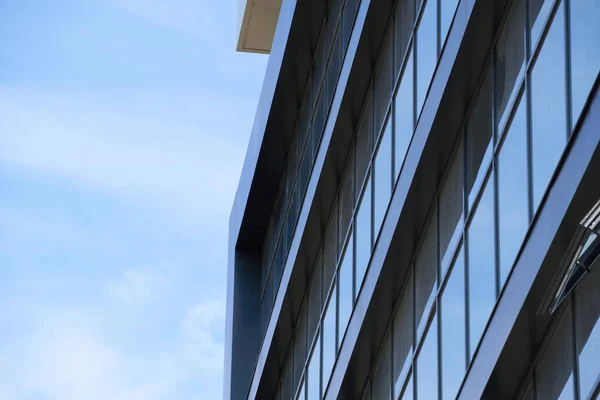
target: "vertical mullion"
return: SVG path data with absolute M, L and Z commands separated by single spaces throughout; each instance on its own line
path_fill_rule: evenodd
M 412 277 L 411 281 L 412 285 L 412 314 L 413 312 L 412 321 L 412 352 L 411 359 L 413 375 L 413 397 L 418 399 L 417 384 L 417 375 L 418 375 L 416 359 L 417 355 L 417 341 L 416 328 L 417 330 L 416 321 L 416 268 L 415 264 L 414 259 L 410 267 L 412 270 Z
M 466 128 L 463 127 L 463 139 L 462 143 L 463 147 L 463 180 L 462 194 L 463 196 L 463 212 L 465 216 L 463 222 L 463 230 L 462 234 L 463 238 L 464 266 L 465 317 L 465 349 L 466 365 L 468 368 L 470 361 L 470 316 L 469 309 L 470 305 L 469 296 L 469 240 L 466 226 L 466 222 L 468 219 L 468 195 L 466 186 L 467 178 L 467 141 Z
M 524 84 L 526 108 L 526 121 L 527 151 L 527 160 L 528 200 L 529 222 L 530 224 L 532 222 L 534 213 L 533 198 L 533 159 L 532 124 L 531 84 L 530 73 L 531 49 L 531 39 L 529 23 L 530 18 L 529 13 L 529 4 L 530 0 L 527 0 L 525 7 L 525 43 L 526 47 L 525 56 L 526 67 L 525 71 Z
M 576 325 L 577 313 L 576 303 L 577 299 L 577 292 L 573 291 L 571 298 L 571 321 L 572 341 L 573 373 L 574 387 L 574 391 L 575 399 L 579 400 L 581 395 L 579 385 L 579 371 L 577 345 L 577 323 Z
M 437 0 L 436 25 L 436 56 L 439 58 L 441 50 L 441 4 L 442 0 Z M 430 82 L 430 87 L 431 85 L 432 82 Z M 432 77 L 432 81 L 433 81 L 433 75 Z
M 440 206 L 439 193 L 435 198 L 436 206 L 436 268 L 437 284 L 434 302 L 435 311 L 437 315 L 437 365 L 438 399 L 442 399 L 442 366 L 441 368 L 442 360 L 442 338 L 441 325 L 442 314 L 440 297 L 441 295 L 441 266 L 440 260 L 441 256 L 440 251 Z M 438 18 L 439 16 L 439 0 L 438 2 Z
M 500 258 L 499 227 L 499 189 L 498 166 L 498 159 L 493 150 L 491 163 L 493 176 L 489 179 L 493 179 L 494 193 L 494 205 L 493 209 L 494 217 L 494 228 L 493 232 L 494 238 L 494 251 L 496 300 L 498 299 L 501 288 Z M 493 46 L 491 60 L 492 88 L 491 106 L 492 134 L 492 148 L 494 148 L 495 143 L 499 143 L 498 136 L 499 135 L 496 122 L 496 83 L 496 55 Z M 517 108 L 514 104 L 513 107 Z
M 567 128 L 566 132 L 567 142 L 570 135 L 572 124 L 572 93 L 571 89 L 572 85 L 571 78 L 571 69 L 570 28 L 570 0 L 563 0 L 565 24 L 565 74 L 566 96 L 566 118 Z

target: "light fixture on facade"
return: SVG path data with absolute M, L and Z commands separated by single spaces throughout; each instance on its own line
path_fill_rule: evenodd
M 600 255 L 600 202 L 599 200 L 587 214 L 580 223 L 564 257 L 559 268 L 559 276 L 555 278 L 558 282 L 552 296 L 546 304 L 545 311 L 553 313 L 567 297 L 579 282 L 590 270 L 592 266 Z

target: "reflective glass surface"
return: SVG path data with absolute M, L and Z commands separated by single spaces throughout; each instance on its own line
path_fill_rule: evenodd
M 531 73 L 532 135 L 533 195 L 534 210 L 538 207 L 566 144 L 566 108 L 565 65 L 564 12 L 564 8 L 561 4 L 556 14 L 542 48 Z
M 600 266 L 600 262 L 596 261 L 591 270 L 596 272 L 587 274 L 583 279 L 578 287 L 575 295 L 576 303 L 576 338 L 579 369 L 579 379 L 581 398 L 588 399 L 600 377 L 600 364 L 599 360 L 600 354 L 600 275 L 597 271 Z
M 392 328 L 393 342 L 392 359 L 393 357 L 393 376 L 394 392 L 396 396 L 401 393 L 405 378 L 412 361 L 413 343 L 413 288 L 412 275 L 410 275 L 406 284 L 399 307 L 394 315 Z
M 528 0 L 529 8 L 529 24 L 531 43 L 531 49 L 533 49 L 541 34 L 545 23 L 552 9 L 552 6 L 554 2 L 553 0 Z
M 489 179 L 487 183 L 468 230 L 468 266 L 469 286 L 470 348 L 470 357 L 472 357 L 492 311 L 496 298 L 494 226 L 494 192 L 493 179 Z
M 529 214 L 528 177 L 526 172 L 528 168 L 527 155 L 527 132 L 526 105 L 525 101 L 521 101 L 516 111 L 500 151 L 498 159 L 498 209 L 499 215 L 498 220 L 500 276 L 501 285 L 505 282 L 529 226 Z
M 509 103 L 514 100 L 518 92 L 517 79 L 525 71 L 525 0 L 517 0 L 512 6 L 507 19 L 506 26 L 503 30 L 500 37 L 496 48 L 495 71 L 495 92 L 496 126 L 501 125 L 506 118 L 505 112 Z
M 296 400 L 305 400 L 306 396 L 305 397 L 305 392 L 304 383 L 301 383 L 300 389 L 296 398 Z
M 391 337 L 388 333 L 384 339 L 382 352 L 373 375 L 371 386 L 372 399 L 389 400 L 391 396 Z
M 445 41 L 453 19 L 459 0 L 442 0 L 440 4 L 441 8 L 441 33 L 440 31 L 442 45 Z
M 416 361 L 417 365 L 416 375 L 417 381 L 417 399 L 422 400 L 433 400 L 438 398 L 438 363 L 437 365 L 438 355 L 437 326 L 437 319 L 434 317 L 430 325 Z
M 450 165 L 448 174 L 446 178 L 439 196 L 439 236 L 440 258 L 443 275 L 446 271 L 454 254 L 455 249 L 461 236 L 463 227 L 463 178 L 464 174 L 463 165 L 463 150 L 462 141 Z
M 487 168 L 491 161 L 493 152 L 492 137 L 492 68 L 488 67 L 484 75 L 483 81 L 467 123 L 466 140 L 466 188 L 468 196 L 469 207 L 471 207 L 483 182 Z
M 395 131 L 395 179 L 397 179 L 403 164 L 413 132 L 414 124 L 413 77 L 413 65 L 412 48 L 411 50 L 400 83 L 396 96 L 395 107 L 395 120 L 396 124 Z
M 394 24 L 395 40 L 394 44 L 395 62 L 395 71 L 394 78 L 396 78 L 400 70 L 402 62 L 404 59 L 409 40 L 413 30 L 415 14 L 415 5 L 414 0 L 398 0 L 394 13 Z
M 377 237 L 390 201 L 392 186 L 392 122 L 390 117 L 386 126 L 378 149 L 375 157 L 374 180 L 374 223 L 375 237 Z
M 559 324 L 535 371 L 536 377 L 536 390 L 538 399 L 559 400 L 569 400 L 574 399 L 574 391 L 572 345 L 573 343 L 572 339 L 570 303 L 568 303 L 565 312 L 562 316 Z
M 352 236 L 350 236 L 342 261 L 340 265 L 338 286 L 339 288 L 339 334 L 338 343 L 340 343 L 345 333 L 353 307 L 353 245 Z
M 465 294 L 464 257 L 462 249 L 461 249 L 455 261 L 448 281 L 444 289 L 441 300 L 441 305 L 442 381 L 442 395 L 443 400 L 454 399 L 464 376 L 466 367 L 466 330 L 465 307 Z
M 572 100 L 572 123 L 575 124 L 581 112 L 592 87 L 597 76 L 600 71 L 600 46 L 597 39 L 600 38 L 600 2 L 597 0 L 575 0 L 570 2 L 570 25 L 571 35 L 570 39 Z
M 415 261 L 415 319 L 417 330 L 417 338 L 422 334 L 426 324 L 428 315 L 434 302 L 437 277 L 437 262 L 438 258 L 437 247 L 437 223 L 435 211 L 424 233 L 424 238 L 420 249 Z
M 333 287 L 332 294 L 324 318 L 322 327 L 323 345 L 323 392 L 325 392 L 336 357 L 336 304 L 335 287 Z
M 419 115 L 423 105 L 437 62 L 437 0 L 428 0 L 423 7 L 425 7 L 416 33 L 417 75 L 417 91 L 416 93 L 417 115 Z
M 370 258 L 372 246 L 371 235 L 371 180 L 369 179 L 357 213 L 356 222 L 356 287 L 354 292 L 358 294 L 363 281 Z
M 413 386 L 414 386 L 413 382 L 412 375 L 411 375 L 408 380 L 408 381 L 405 386 L 404 391 L 401 398 L 403 400 L 413 400 L 414 398 L 414 390 Z
M 320 338 L 317 333 L 314 349 L 309 362 L 308 371 L 308 377 L 306 383 L 307 389 L 306 391 L 308 400 L 316 400 L 320 399 L 320 373 L 321 365 L 320 361 L 321 351 Z

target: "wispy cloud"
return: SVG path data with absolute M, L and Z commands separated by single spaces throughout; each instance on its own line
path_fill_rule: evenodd
M 167 277 L 158 271 L 147 268 L 134 269 L 130 268 L 124 270 L 118 279 L 108 284 L 107 291 L 113 297 L 129 306 L 143 306 L 152 303 L 161 297 L 167 291 L 168 285 Z
M 113 4 L 138 17 L 145 19 L 152 23 L 176 30 L 205 42 L 214 41 L 215 36 L 220 36 L 229 25 L 222 20 L 228 16 L 233 20 L 236 14 L 232 12 L 228 15 L 228 9 L 223 7 L 228 5 L 218 0 L 176 0 L 167 2 L 159 0 L 113 0 Z M 215 13 L 220 11 L 223 19 L 215 18 Z M 236 33 L 230 32 L 231 37 Z
M 222 345 L 216 333 L 222 324 L 222 308 L 218 301 L 208 300 L 184 310 L 178 334 L 171 341 L 153 343 L 157 351 L 138 353 L 110 339 L 110 328 L 98 326 L 97 317 L 86 315 L 86 311 L 61 307 L 50 308 L 46 306 L 39 307 L 39 313 L 28 314 L 32 331 L 21 338 L 18 342 L 6 341 L 0 346 L 0 352 L 3 356 L 0 368 L 1 376 L 13 378 L 0 380 L 0 393 L 7 399 L 39 398 L 63 400 L 99 399 L 136 400 L 160 400 L 186 397 L 185 386 L 193 386 L 195 398 L 208 400 L 218 398 L 222 368 Z
M 25 96 L 4 90 L 0 97 L 0 123 L 3 131 L 12 133 L 1 138 L 0 162 L 33 170 L 51 176 L 57 176 L 143 206 L 157 207 L 176 215 L 183 221 L 214 223 L 214 216 L 223 218 L 228 214 L 239 172 L 245 145 L 217 131 L 201 131 L 215 127 L 181 123 L 179 119 L 160 118 L 150 114 L 130 114 L 108 107 L 88 106 L 73 100 L 36 93 Z

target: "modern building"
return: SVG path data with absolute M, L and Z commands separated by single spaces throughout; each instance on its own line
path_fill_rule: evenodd
M 238 50 L 269 53 L 266 74 L 230 222 L 224 399 L 524 399 L 528 400 L 595 399 L 600 392 L 600 260 L 600 207 L 600 0 L 241 0 Z

